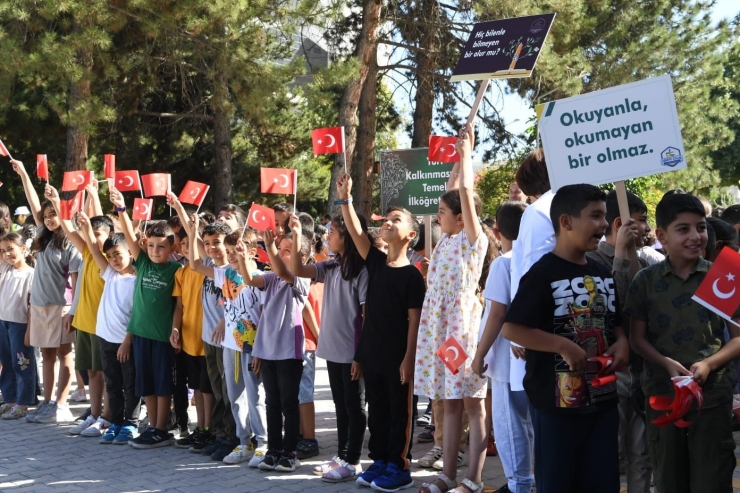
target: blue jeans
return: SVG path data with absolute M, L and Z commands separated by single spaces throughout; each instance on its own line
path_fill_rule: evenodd
M 530 493 L 534 484 L 534 477 L 532 473 L 533 459 L 534 434 L 530 416 L 528 399 L 525 391 L 511 391 L 509 382 L 501 382 L 493 380 L 491 384 L 492 396 L 492 416 L 494 433 L 497 447 L 507 480 L 509 490 L 513 493 Z
M 2 366 L 2 372 L 0 372 L 0 386 L 5 402 L 14 403 L 21 405 L 33 405 L 35 400 L 36 378 L 37 369 L 34 349 L 24 344 L 25 333 L 27 328 L 27 324 L 4 321 L 0 321 L 0 362 Z

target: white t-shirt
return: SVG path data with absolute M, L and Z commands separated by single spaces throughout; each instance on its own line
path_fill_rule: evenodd
M 224 300 L 225 336 L 223 346 L 232 349 L 251 353 L 259 324 L 264 300 L 264 292 L 257 288 L 245 285 L 243 278 L 236 270 L 229 266 L 214 269 L 214 284 L 223 292 Z M 261 275 L 261 272 L 257 271 L 251 275 Z
M 486 320 L 490 309 L 490 300 L 499 303 L 508 307 L 511 301 L 510 292 L 510 281 L 511 251 L 510 251 L 495 259 L 490 268 L 484 294 L 487 303 Z M 485 375 L 496 381 L 509 383 L 510 377 L 510 342 L 503 335 L 499 334 L 483 361 L 488 365 Z
M 136 279 L 136 274 L 123 275 L 114 270 L 110 265 L 101 275 L 105 284 L 97 315 L 96 334 L 107 342 L 119 344 L 123 342 L 127 333 L 126 329 L 131 317 Z
M 34 269 L 29 267 L 21 269 L 16 269 L 10 264 L 4 262 L 0 264 L 0 291 L 2 298 L 0 305 L 0 320 L 7 322 L 22 323 L 28 323 L 28 313 L 29 297 L 34 275 Z

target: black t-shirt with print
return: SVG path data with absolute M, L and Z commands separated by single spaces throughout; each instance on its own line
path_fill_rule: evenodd
M 606 267 L 590 259 L 583 265 L 572 263 L 549 252 L 532 266 L 521 280 L 518 291 L 507 312 L 506 321 L 538 329 L 564 337 L 580 345 L 586 352 L 588 358 L 603 354 L 616 339 L 614 329 L 622 323 L 617 293 L 612 275 Z M 560 354 L 527 349 L 524 387 L 530 401 L 535 408 L 548 411 L 555 410 L 566 412 L 591 412 L 604 405 L 613 405 L 616 401 L 616 382 L 594 389 L 590 383 L 599 367 L 596 363 L 589 363 L 585 372 L 572 372 Z

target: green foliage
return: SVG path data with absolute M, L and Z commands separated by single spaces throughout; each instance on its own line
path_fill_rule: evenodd
M 526 153 L 521 153 L 513 158 L 496 165 L 481 170 L 476 177 L 476 190 L 482 202 L 482 212 L 481 217 L 489 217 L 493 218 L 499 205 L 508 200 L 508 196 L 509 186 L 515 182 L 515 175 L 521 161 Z

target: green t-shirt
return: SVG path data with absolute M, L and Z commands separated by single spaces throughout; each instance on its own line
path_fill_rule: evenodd
M 724 320 L 692 299 L 712 263 L 700 258 L 694 271 L 684 280 L 675 275 L 667 259 L 641 270 L 635 277 L 630 286 L 625 305 L 624 312 L 636 319 L 647 322 L 646 340 L 661 354 L 678 362 L 688 369 L 696 362 L 704 360 L 719 351 L 724 343 Z M 710 373 L 703 387 L 705 408 L 714 407 L 731 401 L 736 374 L 731 364 Z M 673 386 L 668 374 L 663 367 L 645 360 L 641 380 L 645 396 L 673 396 Z
M 162 264 L 153 263 L 146 253 L 142 250 L 133 264 L 136 270 L 136 282 L 134 294 L 132 315 L 127 328 L 128 332 L 140 337 L 168 343 L 171 332 L 175 301 L 172 295 L 175 282 L 175 274 L 183 266 L 179 263 L 172 261 Z

